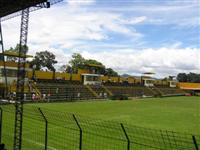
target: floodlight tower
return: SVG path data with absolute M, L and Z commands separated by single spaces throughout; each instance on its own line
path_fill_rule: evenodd
M 51 4 L 55 4 L 62 1 L 63 0 L 1 0 L 0 3 L 0 43 L 2 51 L 2 53 L 4 54 L 3 38 L 1 25 L 1 21 L 3 21 L 12 18 L 21 14 L 20 40 L 19 47 L 18 62 L 17 83 L 17 87 L 15 103 L 15 119 L 14 138 L 13 149 L 16 150 L 21 150 L 22 146 L 22 132 L 23 112 L 24 91 L 25 76 L 26 72 L 25 71 L 26 57 L 26 53 L 27 51 L 25 47 L 27 47 L 28 28 L 29 18 L 29 13 L 30 11 L 34 11 L 41 8 L 49 8 Z M 6 85 L 7 87 L 7 78 L 5 60 L 3 55 L 4 66 L 4 72 Z

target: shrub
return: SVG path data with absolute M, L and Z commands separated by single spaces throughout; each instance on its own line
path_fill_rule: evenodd
M 128 100 L 128 96 L 126 95 L 121 94 L 117 94 L 112 96 L 109 98 L 112 100 Z

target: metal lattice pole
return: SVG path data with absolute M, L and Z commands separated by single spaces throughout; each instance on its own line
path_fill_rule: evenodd
M 3 71 L 5 79 L 5 94 L 4 92 L 5 96 L 7 96 L 8 92 L 7 90 L 8 90 L 7 75 L 6 66 L 5 62 L 4 49 L 3 40 L 3 36 L 1 22 L 1 17 L 0 20 L 0 46 L 2 54 L 2 58 L 4 69 L 3 70 L 5 71 Z
M 0 145 L 2 141 L 2 132 L 3 118 L 3 110 L 0 106 Z
M 26 56 L 27 48 L 27 39 L 28 31 L 29 13 L 29 8 L 25 8 L 27 9 L 22 10 L 21 24 L 20 37 L 20 44 L 19 51 L 18 64 L 17 83 L 17 88 L 15 106 L 16 111 L 15 114 L 15 121 L 14 138 L 14 142 L 13 149 L 16 150 L 21 150 L 22 144 L 22 131 L 23 113 L 23 107 L 24 93 L 25 73 Z

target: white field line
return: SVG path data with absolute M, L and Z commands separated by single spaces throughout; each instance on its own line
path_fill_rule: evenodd
M 36 142 L 32 140 L 27 139 L 23 139 L 23 140 L 34 144 L 37 145 L 44 147 L 45 145 L 45 144 L 38 142 Z M 51 146 L 48 146 L 48 149 L 53 150 L 59 150 Z
M 37 145 L 44 147 L 45 145 L 45 144 L 38 142 L 36 142 L 32 140 L 27 139 L 23 139 L 23 141 L 26 141 L 34 144 Z M 48 149 L 53 150 L 59 150 L 51 146 L 48 146 Z M 7 133 L 8 136 L 13 136 L 11 134 Z
M 23 138 L 23 141 L 26 141 L 37 145 L 42 146 L 43 146 L 44 148 L 45 144 L 38 142 L 34 142 L 36 141 L 32 140 L 25 138 L 27 139 Z M 30 132 L 31 131 L 29 131 L 23 132 L 23 135 L 26 134 L 34 133 L 36 131 Z M 53 150 L 59 150 L 51 146 L 48 146 L 48 149 Z M 61 127 L 57 126 L 55 127 L 48 128 L 48 130 L 59 128 Z M 2 133 L 12 137 L 14 135 L 10 133 Z M 38 131 L 37 129 L 36 133 Z M 40 130 L 40 129 L 39 128 L 39 130 Z

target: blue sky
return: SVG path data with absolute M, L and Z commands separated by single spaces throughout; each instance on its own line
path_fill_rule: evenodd
M 162 77 L 170 75 L 175 75 L 180 72 L 193 72 L 200 73 L 200 0 L 65 0 L 65 1 L 48 9 L 44 9 L 31 14 L 29 30 L 29 39 L 28 41 L 30 49 L 29 53 L 34 54 L 38 51 L 48 50 L 55 53 L 58 63 L 57 67 L 68 62 L 72 53 L 77 52 L 81 53 L 84 57 L 98 60 L 105 64 L 107 67 L 111 67 L 120 73 L 128 73 L 134 75 L 139 75 L 147 71 L 154 71 L 158 77 Z M 15 45 L 18 41 L 19 37 L 19 23 L 20 17 L 3 22 L 5 48 Z

